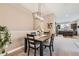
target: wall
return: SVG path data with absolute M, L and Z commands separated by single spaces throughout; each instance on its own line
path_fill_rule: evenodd
M 0 25 L 4 25 L 9 26 L 7 27 L 11 30 L 28 30 L 32 29 L 32 15 L 30 11 L 26 9 L 26 11 L 22 10 L 24 9 L 18 5 L 18 7 L 16 3 L 16 5 L 14 4 L 15 5 L 11 4 L 13 5 L 9 4 L 0 4 L 0 18 L 1 22 L 0 20 Z M 22 9 L 21 10 L 21 8 L 22 8 Z M 30 23 L 30 24 L 29 25 L 29 23 Z
M 27 32 L 31 31 L 33 28 L 33 20 L 31 11 L 29 11 L 29 10 L 22 7 L 21 5 L 17 4 L 0 4 L 0 25 L 3 25 L 7 26 L 10 31 L 11 35 L 12 44 L 6 49 L 9 51 L 10 51 L 14 49 L 23 45 L 24 43 L 24 37 L 25 37 Z
M 53 34 L 54 32 L 55 34 L 55 17 L 53 13 L 51 14 L 49 14 L 43 17 L 45 18 L 44 22 L 44 29 L 47 31 L 48 30 L 47 25 L 47 23 L 52 23 L 52 29 L 51 29 Z

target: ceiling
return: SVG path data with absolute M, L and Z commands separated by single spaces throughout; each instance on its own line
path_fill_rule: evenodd
M 41 6 L 41 11 L 43 15 L 45 15 L 49 14 L 54 13 L 55 15 L 56 22 L 66 22 L 73 21 L 79 19 L 79 3 L 42 3 Z M 38 3 L 25 3 L 21 4 L 22 6 L 28 9 L 32 12 L 34 12 L 38 11 Z

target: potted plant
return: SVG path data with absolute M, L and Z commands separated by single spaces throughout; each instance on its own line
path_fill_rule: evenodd
M 0 26 L 0 55 L 4 54 L 5 52 L 6 54 L 5 48 L 6 44 L 11 43 L 11 38 L 10 40 L 11 35 L 8 30 L 6 26 Z

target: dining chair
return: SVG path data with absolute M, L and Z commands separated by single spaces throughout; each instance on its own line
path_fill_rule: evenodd
M 29 57 L 30 49 L 30 48 L 34 49 L 34 56 L 36 56 L 36 51 L 40 46 L 40 45 L 35 39 L 35 35 L 29 34 L 27 34 L 28 44 L 28 55 Z
M 50 56 L 52 56 L 52 51 L 54 51 L 53 45 L 54 35 L 53 33 L 49 39 L 45 41 L 43 45 L 46 47 L 44 48 L 49 47 L 50 52 Z

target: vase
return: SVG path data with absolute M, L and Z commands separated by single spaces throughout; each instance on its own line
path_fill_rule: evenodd
M 6 52 L 4 48 L 0 48 L 0 56 L 6 55 Z

